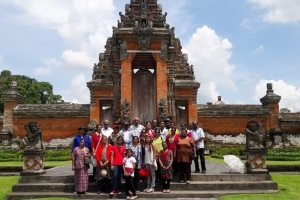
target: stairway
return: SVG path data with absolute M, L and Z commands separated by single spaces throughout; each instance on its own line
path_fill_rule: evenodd
M 168 199 L 191 198 L 215 198 L 222 195 L 235 194 L 260 193 L 274 193 L 278 192 L 277 183 L 273 182 L 269 174 L 244 174 L 231 173 L 226 169 L 227 172 L 219 172 L 215 169 L 219 167 L 219 166 L 210 169 L 214 169 L 214 171 L 207 174 L 192 173 L 192 180 L 190 184 L 180 183 L 175 179 L 171 184 L 171 193 L 162 193 L 162 188 L 160 183 L 156 184 L 154 193 L 147 193 L 141 192 L 137 194 L 139 198 L 164 198 Z M 11 200 L 52 197 L 61 197 L 77 199 L 106 199 L 110 198 L 114 199 L 125 198 L 125 194 L 123 191 L 121 195 L 115 195 L 111 197 L 107 194 L 96 194 L 98 188 L 90 184 L 88 194 L 84 195 L 74 195 L 74 183 L 72 173 L 70 170 L 70 166 L 67 167 L 60 167 L 48 170 L 45 175 L 37 176 L 20 176 L 19 183 L 13 186 L 11 194 L 7 195 L 7 200 Z M 140 183 L 140 189 L 146 188 L 145 183 Z M 92 177 L 90 177 L 90 182 L 92 182 Z

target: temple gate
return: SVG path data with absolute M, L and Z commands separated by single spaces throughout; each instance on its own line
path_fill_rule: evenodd
M 157 3 L 157 0 L 131 0 L 131 3 L 125 5 L 125 14 L 119 13 L 120 17 L 118 21 L 117 27 L 113 27 L 113 35 L 107 39 L 105 47 L 105 52 L 99 54 L 99 63 L 94 65 L 92 80 L 87 83 L 90 90 L 91 99 L 90 118 L 91 121 L 101 122 L 105 119 L 109 119 L 113 121 L 124 120 L 124 116 L 131 121 L 137 115 L 143 122 L 150 121 L 156 118 L 161 120 L 168 117 L 179 124 L 182 122 L 187 123 L 193 120 L 197 120 L 197 91 L 200 85 L 195 79 L 193 68 L 188 62 L 188 55 L 181 52 L 182 47 L 179 39 L 175 37 L 175 28 L 170 28 L 166 21 L 167 12 L 162 13 L 162 5 Z

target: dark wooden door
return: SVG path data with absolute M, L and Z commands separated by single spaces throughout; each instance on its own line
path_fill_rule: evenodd
M 151 120 L 156 118 L 156 84 L 155 71 L 153 70 L 144 69 L 140 69 L 135 73 L 133 75 L 133 94 L 132 98 L 133 106 L 132 108 L 133 112 L 133 117 L 139 117 L 141 122 L 141 123 L 145 123 L 147 121 L 151 121 Z

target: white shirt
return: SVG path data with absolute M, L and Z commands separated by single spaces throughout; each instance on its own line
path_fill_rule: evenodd
M 137 136 L 140 137 L 140 134 L 142 130 L 142 129 L 146 128 L 142 125 L 141 124 L 137 124 L 139 125 L 137 126 L 133 124 L 133 126 L 132 124 L 129 128 L 132 132 L 133 136 Z
M 196 130 L 192 129 L 190 130 L 192 134 L 192 137 L 194 141 L 200 138 L 201 137 L 205 138 L 205 136 L 204 132 L 202 128 L 197 128 Z M 201 139 L 203 140 L 199 141 L 196 143 L 197 149 L 204 148 L 204 139 Z
M 123 138 L 125 147 L 127 148 L 125 149 L 129 149 L 130 146 L 132 142 L 132 138 L 133 136 L 132 131 L 128 129 L 129 130 L 122 129 L 119 133 Z
M 135 162 L 136 164 L 136 159 L 132 156 L 129 158 L 126 156 L 123 160 L 123 162 L 125 166 L 125 168 L 132 168 L 133 170 L 133 171 L 131 175 L 133 178 L 134 176 L 134 169 L 133 168 L 135 167 L 133 166 Z
M 106 136 L 107 138 L 112 135 L 113 131 L 114 132 L 112 128 L 108 127 L 107 129 L 103 128 L 102 129 L 102 134 Z
M 166 139 L 167 134 L 168 136 L 168 131 L 165 127 L 163 130 L 159 129 L 160 130 L 160 134 L 165 141 Z

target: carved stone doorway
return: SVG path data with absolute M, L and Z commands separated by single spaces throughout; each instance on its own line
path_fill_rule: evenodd
M 187 126 L 188 127 L 189 127 L 187 114 L 188 112 L 188 102 L 186 101 L 176 101 L 175 105 L 176 107 L 176 127 L 179 128 L 180 128 L 181 123 L 185 123 Z
M 156 63 L 151 53 L 141 53 L 136 55 L 132 63 L 133 74 L 132 89 L 133 93 L 132 98 L 133 105 L 132 106 L 132 110 L 133 114 L 132 117 L 139 117 L 142 124 L 143 124 L 147 121 L 151 121 L 151 120 L 156 118 Z

